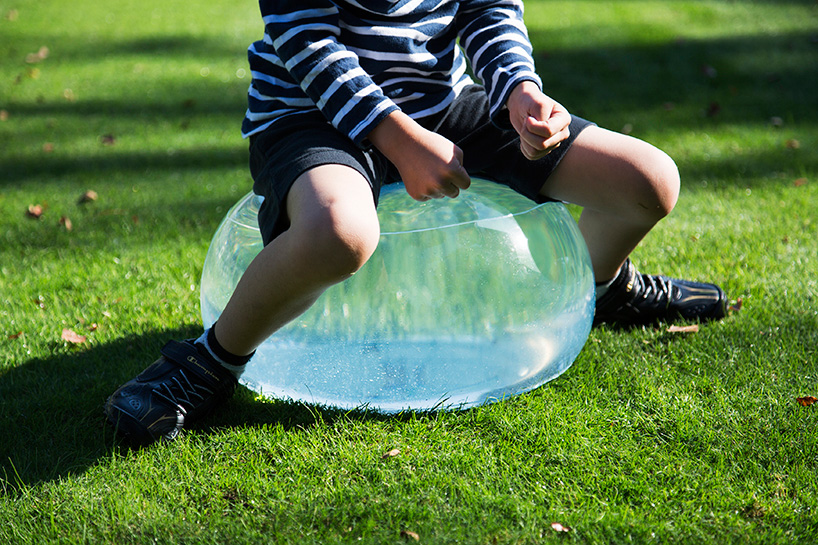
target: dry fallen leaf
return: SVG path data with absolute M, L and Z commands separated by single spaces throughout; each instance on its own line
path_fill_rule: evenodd
M 0 122 L 4 122 L 9 120 L 9 114 L 7 110 L 3 109 L 4 110 L 0 110 Z
M 416 541 L 420 541 L 420 535 L 415 532 L 406 530 L 402 530 L 401 533 L 401 537 L 408 538 L 410 538 Z
M 98 198 L 98 194 L 92 190 L 87 190 L 78 200 L 78 204 L 84 204 L 90 202 L 96 201 Z
M 62 331 L 61 338 L 66 341 L 70 343 L 77 344 L 82 344 L 86 342 L 87 338 L 84 336 L 80 335 L 69 329 L 63 329 Z
M 801 187 L 807 184 L 807 179 L 805 178 L 798 178 L 793 182 L 795 187 Z
M 799 149 L 800 147 L 800 141 L 796 139 L 790 139 L 785 142 L 786 147 L 790 149 Z
M 44 60 L 48 57 L 50 52 L 48 47 L 42 46 L 37 52 L 26 55 L 25 62 L 31 64 L 39 63 Z
M 728 311 L 730 311 L 737 312 L 741 310 L 742 306 L 742 300 L 743 299 L 739 298 L 737 300 L 728 307 Z
M 101 143 L 106 146 L 113 146 L 116 142 L 116 137 L 112 134 L 105 134 L 100 137 Z
M 68 232 L 72 231 L 73 227 L 71 220 L 66 215 L 65 217 L 64 215 L 60 217 L 59 224 L 64 227 Z
M 551 522 L 551 527 L 554 531 L 559 532 L 570 532 L 570 528 L 561 524 L 557 522 L 553 522 L 552 524 Z
M 398 456 L 400 454 L 400 450 L 396 448 L 395 448 L 383 454 L 382 459 L 394 457 Z
M 47 142 L 43 144 L 42 149 L 44 153 L 50 153 L 54 152 L 55 148 L 55 144 L 51 142 Z
M 8 337 L 9 340 L 14 340 L 19 338 L 23 336 L 24 335 L 23 331 L 19 331 L 18 333 L 10 335 Z
M 29 206 L 26 212 L 26 216 L 35 219 L 39 219 L 43 216 L 44 209 L 42 205 L 37 204 L 35 205 L 29 205 Z
M 695 333 L 699 331 L 699 324 L 691 324 L 693 325 L 682 326 L 678 326 L 674 325 L 671 326 L 666 330 L 670 333 Z
M 805 407 L 810 406 L 817 402 L 818 402 L 818 398 L 811 396 L 807 396 L 803 397 L 799 397 L 795 399 L 800 405 L 805 406 Z

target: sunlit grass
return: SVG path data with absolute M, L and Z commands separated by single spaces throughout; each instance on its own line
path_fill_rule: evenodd
M 0 2 L 0 175 L 0 539 L 12 543 L 412 543 L 412 531 L 425 543 L 810 543 L 818 530 L 815 410 L 798 404 L 795 397 L 817 394 L 818 310 L 818 108 L 815 100 L 818 20 L 814 1 L 526 1 L 526 16 L 546 90 L 571 110 L 612 129 L 627 131 L 664 149 L 678 161 L 684 184 L 679 204 L 633 255 L 643 270 L 718 281 L 739 309 L 723 322 L 703 325 L 697 334 L 671 334 L 664 329 L 594 330 L 578 360 L 562 377 L 528 394 L 470 411 L 385 417 L 261 399 L 243 388 L 224 410 L 179 441 L 132 452 L 118 446 L 104 422 L 101 406 L 108 394 L 154 359 L 164 340 L 199 334 L 199 280 L 208 242 L 223 215 L 251 186 L 239 128 L 249 82 L 244 48 L 262 32 L 256 5 L 207 2 L 191 7 L 172 3 Z M 63 328 L 87 337 L 79 346 L 60 338 Z M 30 204 L 44 207 L 39 221 L 25 215 Z M 25 59 L 45 45 L 49 52 L 36 63 Z M 99 195 L 93 202 L 77 203 L 88 189 Z M 566 534 L 553 530 L 553 521 L 571 528 Z

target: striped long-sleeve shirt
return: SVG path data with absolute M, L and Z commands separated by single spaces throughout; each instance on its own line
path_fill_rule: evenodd
M 250 46 L 248 54 L 252 78 L 249 94 L 249 105 L 242 129 L 244 137 L 260 132 L 283 117 L 319 109 L 332 125 L 360 145 L 372 129 L 390 113 L 399 109 L 415 119 L 421 119 L 445 109 L 462 89 L 473 82 L 467 71 L 467 57 L 474 74 L 485 85 L 489 98 L 491 118 L 496 120 L 514 86 L 525 79 L 542 84 L 535 71 L 530 44 L 523 21 L 523 0 L 259 0 L 265 27 L 264 37 Z

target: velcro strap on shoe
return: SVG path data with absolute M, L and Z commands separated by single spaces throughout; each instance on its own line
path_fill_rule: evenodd
M 208 384 L 215 388 L 223 387 L 225 383 L 232 385 L 236 384 L 237 380 L 232 373 L 222 367 L 217 362 L 210 363 L 200 354 L 195 345 L 189 342 L 181 342 L 173 340 L 167 342 L 161 350 L 162 355 L 186 369 L 194 373 Z

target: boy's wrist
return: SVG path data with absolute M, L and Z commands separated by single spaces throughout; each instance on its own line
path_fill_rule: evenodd
M 510 92 L 505 106 L 510 110 L 514 110 L 520 102 L 523 96 L 527 95 L 529 96 L 542 92 L 539 86 L 536 82 L 529 80 L 524 80 L 516 85 Z
M 400 148 L 406 144 L 406 140 L 414 126 L 417 123 L 407 115 L 401 111 L 397 110 L 392 112 L 388 115 L 368 134 L 367 139 L 382 153 L 389 159 L 394 162 L 393 158 Z

